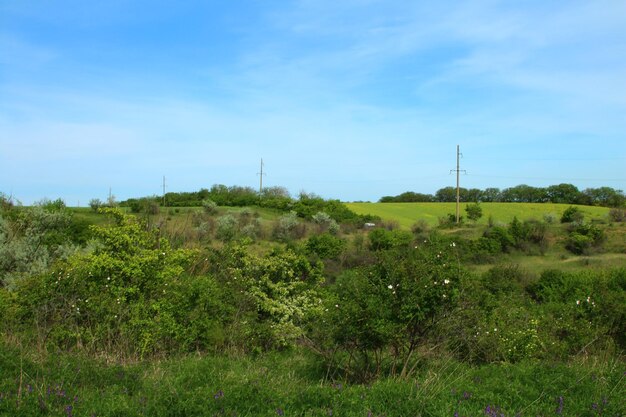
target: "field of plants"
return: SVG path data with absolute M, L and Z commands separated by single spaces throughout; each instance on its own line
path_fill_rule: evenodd
M 344 204 L 304 195 L 296 201 L 254 206 L 224 206 L 207 199 L 195 207 L 161 207 L 148 199 L 128 207 L 100 206 L 88 209 L 68 209 L 60 199 L 22 208 L 3 197 L 0 218 L 0 415 L 40 416 L 447 416 L 625 415 L 626 388 L 626 240 L 625 209 L 577 206 L 482 203 L 462 212 L 467 217 L 460 226 L 449 221 L 455 205 L 426 203 Z
M 359 214 L 369 214 L 377 216 L 384 220 L 398 221 L 400 228 L 410 229 L 417 220 L 422 220 L 435 227 L 441 219 L 445 218 L 448 214 L 455 213 L 457 203 L 427 203 L 346 203 L 347 207 Z M 509 223 L 515 217 L 521 220 L 535 219 L 540 220 L 547 216 L 551 216 L 555 219 L 560 219 L 564 211 L 572 205 L 565 204 L 543 203 L 488 203 L 481 203 L 483 215 L 476 223 L 482 225 L 486 225 L 490 217 L 498 222 Z M 575 206 L 590 220 L 597 220 L 606 219 L 610 210 L 606 207 L 590 206 Z M 461 216 L 466 216 L 465 209 L 468 203 L 461 203 Z

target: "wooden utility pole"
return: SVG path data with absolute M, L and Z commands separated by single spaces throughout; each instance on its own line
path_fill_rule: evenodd
M 467 172 L 464 170 L 460 170 L 460 155 L 461 157 L 459 145 L 457 145 L 456 158 L 456 169 L 451 171 L 456 172 L 456 224 L 459 224 L 460 220 L 460 172 Z
M 163 182 L 162 186 L 163 188 L 162 199 L 162 203 L 165 208 L 166 200 L 166 196 L 165 198 L 166 190 L 166 180 L 164 175 L 163 177 Z
M 456 222 L 458 225 L 460 218 L 460 158 L 459 145 L 457 145 L 457 157 L 456 162 L 457 160 L 456 169 Z
M 259 195 L 260 196 L 262 195 L 263 185 L 263 176 L 265 175 L 263 172 L 264 162 L 263 164 L 263 160 L 261 157 L 260 172 L 257 174 L 260 176 L 260 180 Z

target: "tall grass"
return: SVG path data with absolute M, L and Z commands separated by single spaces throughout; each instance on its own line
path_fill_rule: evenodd
M 256 357 L 219 356 L 190 356 L 166 360 L 124 365 L 110 365 L 96 360 L 62 354 L 37 358 L 18 349 L 0 345 L 0 415 L 5 416 L 316 416 L 475 416 L 595 415 L 620 416 L 626 412 L 623 400 L 626 396 L 625 364 L 615 359 L 596 362 L 589 360 L 570 365 L 548 365 L 530 362 L 512 365 L 494 365 L 474 367 L 441 358 L 425 363 L 414 378 L 406 380 L 381 379 L 369 385 L 351 385 L 341 381 L 327 381 L 313 359 L 300 351 L 267 354 Z

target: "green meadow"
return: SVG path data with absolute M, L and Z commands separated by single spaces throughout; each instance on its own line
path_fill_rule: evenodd
M 438 225 L 439 219 L 455 213 L 455 203 L 345 203 L 349 208 L 358 214 L 366 214 L 375 215 L 387 221 L 397 221 L 402 229 L 409 229 L 415 223 L 420 220 L 426 221 L 430 226 Z M 566 209 L 572 205 L 565 204 L 541 203 L 480 203 L 484 213 L 477 224 L 487 224 L 490 217 L 496 222 L 509 223 L 515 216 L 520 220 L 536 219 L 541 220 L 546 216 L 553 216 L 558 220 Z M 599 220 L 607 218 L 609 208 L 589 206 L 575 206 L 590 220 Z M 461 216 L 465 217 L 465 208 L 468 203 L 460 203 Z

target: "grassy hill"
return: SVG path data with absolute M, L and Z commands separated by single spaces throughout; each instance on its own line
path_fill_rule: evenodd
M 346 203 L 348 207 L 358 214 L 367 214 L 376 215 L 385 220 L 396 220 L 402 229 L 409 229 L 417 220 L 423 220 L 433 226 L 438 224 L 438 219 L 446 216 L 450 213 L 455 213 L 455 203 Z M 547 215 L 555 216 L 558 222 L 563 212 L 571 205 L 565 204 L 539 203 L 480 203 L 484 214 L 477 224 L 487 224 L 490 215 L 497 222 L 509 223 L 516 216 L 520 221 L 533 218 L 540 220 Z M 588 220 L 601 219 L 606 219 L 609 211 L 606 207 L 577 206 Z M 461 203 L 461 215 L 465 217 L 465 211 L 466 203 Z

